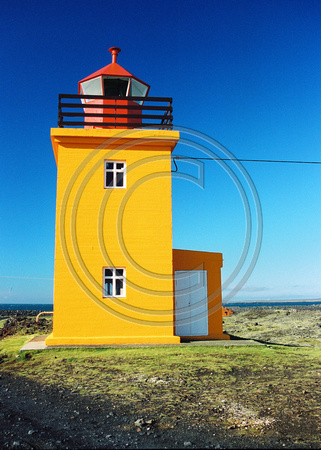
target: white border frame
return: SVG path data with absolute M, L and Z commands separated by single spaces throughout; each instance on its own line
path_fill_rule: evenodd
M 103 267 L 103 298 L 125 298 L 126 296 L 126 269 L 123 267 L 112 267 L 107 266 Z M 112 279 L 113 292 L 116 292 L 116 280 L 120 278 L 123 282 L 123 294 L 121 295 L 106 295 L 105 292 L 105 278 Z M 105 269 L 111 270 L 112 272 L 112 276 L 110 277 L 106 277 L 105 274 Z M 116 275 L 116 270 L 123 270 L 123 274 L 122 276 Z
M 127 185 L 127 165 L 125 160 L 105 160 L 104 163 L 104 189 L 126 189 Z M 124 165 L 123 169 L 116 169 L 116 164 L 113 169 L 114 170 L 108 170 L 108 172 L 113 172 L 114 174 L 114 183 L 117 179 L 116 174 L 119 173 L 123 173 L 123 186 L 106 186 L 106 172 L 107 170 L 105 165 L 109 163 L 113 163 L 115 164 L 120 163 L 124 164 Z

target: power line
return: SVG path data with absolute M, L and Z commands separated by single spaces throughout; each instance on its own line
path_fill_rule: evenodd
M 321 161 L 313 161 L 291 160 L 281 160 L 259 159 L 253 159 L 231 158 L 226 158 L 204 157 L 199 157 L 177 156 L 173 156 L 172 159 L 175 160 L 203 160 L 224 161 L 228 161 L 249 162 L 270 163 L 275 163 L 296 164 L 314 164 L 318 165 L 321 164 Z
M 36 277 L 32 277 L 26 276 L 28 277 L 23 276 L 20 276 L 0 275 L 0 278 L 8 278 L 21 279 L 25 279 L 42 280 L 53 280 L 53 278 L 48 278 Z

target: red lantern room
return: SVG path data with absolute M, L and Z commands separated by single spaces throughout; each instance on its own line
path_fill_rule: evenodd
M 139 127 L 142 123 L 141 110 L 136 110 L 135 105 L 142 104 L 149 91 L 150 86 L 133 75 L 120 66 L 117 62 L 117 57 L 121 50 L 119 47 L 112 47 L 108 50 L 112 53 L 112 62 L 108 65 L 79 81 L 78 86 L 78 91 L 80 95 L 93 96 L 82 100 L 82 102 L 89 106 L 84 108 L 86 115 L 85 122 L 97 122 L 97 126 L 88 125 L 84 128 L 100 128 L 98 124 L 104 122 L 104 128 L 129 128 L 135 126 Z M 140 97 L 140 99 L 131 100 L 131 97 Z M 98 96 L 103 96 L 108 98 L 94 98 Z M 96 117 L 89 116 L 94 113 Z M 105 105 L 102 108 L 97 105 Z

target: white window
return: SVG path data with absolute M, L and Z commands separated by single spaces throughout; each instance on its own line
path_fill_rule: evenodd
M 114 161 L 106 160 L 105 163 L 105 185 L 104 183 L 105 188 L 126 188 L 126 162 L 122 161 Z
M 125 269 L 121 268 L 113 268 L 107 267 L 103 269 L 103 297 L 125 297 L 126 293 L 125 276 Z

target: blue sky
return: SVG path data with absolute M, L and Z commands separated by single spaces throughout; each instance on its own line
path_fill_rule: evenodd
M 150 96 L 173 96 L 175 126 L 195 131 L 182 131 L 182 137 L 194 142 L 195 146 L 177 145 L 175 155 L 206 156 L 195 147 L 206 143 L 207 149 L 223 158 L 224 152 L 213 145 L 209 138 L 216 140 L 237 158 L 316 161 L 321 161 L 321 61 L 321 2 L 312 0 L 281 0 L 253 1 L 247 0 L 157 1 L 60 0 L 32 1 L 13 0 L 2 5 L 0 22 L 2 35 L 1 62 L 1 116 L 0 267 L 0 303 L 51 302 L 53 289 L 56 170 L 50 139 L 50 128 L 57 125 L 57 102 L 59 93 L 77 93 L 77 82 L 110 62 L 109 46 L 119 46 L 122 50 L 117 61 L 126 69 L 151 85 Z M 248 253 L 235 278 L 226 285 L 238 264 L 247 232 L 246 216 L 239 190 L 226 170 L 215 161 L 203 161 L 204 187 L 177 176 L 173 181 L 173 247 L 222 252 L 224 258 L 223 279 L 225 300 L 307 299 L 320 298 L 321 243 L 320 238 L 321 210 L 320 206 L 321 165 L 243 162 L 243 167 L 228 163 L 235 172 L 248 199 L 252 220 L 251 240 Z M 259 198 L 263 220 L 263 237 L 257 262 L 255 245 L 260 221 L 248 180 L 252 181 Z M 178 172 L 198 176 L 198 166 L 178 160 Z

